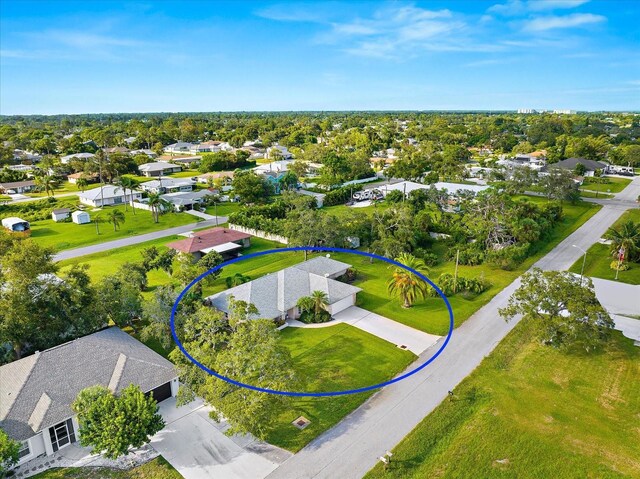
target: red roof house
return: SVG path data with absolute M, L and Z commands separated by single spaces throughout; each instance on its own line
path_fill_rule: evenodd
M 191 233 L 190 237 L 167 244 L 168 247 L 181 252 L 193 254 L 198 259 L 204 255 L 212 251 L 216 251 L 225 257 L 231 257 L 236 255 L 241 249 L 249 247 L 251 235 L 227 228 L 217 227 L 212 229 Z

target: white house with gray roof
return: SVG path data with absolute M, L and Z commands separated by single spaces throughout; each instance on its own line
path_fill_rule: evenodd
M 269 319 L 295 319 L 299 317 L 301 312 L 297 306 L 298 300 L 318 290 L 327 294 L 328 300 L 327 310 L 332 316 L 356 304 L 356 294 L 362 289 L 339 281 L 334 278 L 342 276 L 351 265 L 325 257 L 317 257 L 310 260 L 251 281 L 206 298 L 210 304 L 218 310 L 228 313 L 229 296 L 255 305 L 259 312 L 252 319 L 264 318 Z
M 60 449 L 78 440 L 79 427 L 71 405 L 81 390 L 94 385 L 102 385 L 117 393 L 131 384 L 139 385 L 143 392 L 151 394 L 158 402 L 178 394 L 178 374 L 173 364 L 117 327 L 112 327 L 15 361 L 0 367 L 0 427 L 13 439 L 21 442 L 20 465 L 38 456 L 51 455 Z

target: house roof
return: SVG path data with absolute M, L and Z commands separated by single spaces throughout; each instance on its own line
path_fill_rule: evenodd
M 9 189 L 20 187 L 29 186 L 34 186 L 36 181 L 32 180 L 28 180 L 26 181 L 12 182 L 0 183 L 0 187 L 2 188 Z
M 603 163 L 596 161 L 583 158 L 570 158 L 560 161 L 552 166 L 574 170 L 578 163 L 579 163 L 585 166 L 588 171 L 594 171 L 598 169 L 604 169 L 607 165 Z
M 84 159 L 88 159 L 96 156 L 92 153 L 74 153 L 76 154 L 72 154 L 61 157 L 61 160 L 68 160 L 72 158 Z
M 295 306 L 300 298 L 310 295 L 317 290 L 327 293 L 329 305 L 331 305 L 362 290 L 359 288 L 324 276 L 350 268 L 348 264 L 326 258 L 315 258 L 315 259 L 275 272 L 211 296 L 207 298 L 212 306 L 224 312 L 228 312 L 229 297 L 233 295 L 235 299 L 244 301 L 254 304 L 259 312 L 252 318 L 274 318 L 279 316 Z
M 144 171 L 162 171 L 166 169 L 181 168 L 180 165 L 173 164 L 168 162 L 159 161 L 157 162 L 152 162 L 143 164 L 137 167 L 140 172 Z
M 103 197 L 106 199 L 120 196 L 124 197 L 125 193 L 123 188 L 111 185 L 104 186 L 85 191 L 78 194 L 78 197 L 91 201 L 94 201 Z M 131 190 L 127 190 L 127 195 L 130 196 L 131 194 Z M 139 192 L 133 189 L 134 194 Z M 103 191 L 101 196 L 101 190 Z
M 52 212 L 54 214 L 61 214 L 68 213 L 71 211 L 70 208 L 62 208 L 58 209 L 53 209 Z
M 0 367 L 0 427 L 16 440 L 25 440 L 45 428 L 58 423 L 75 415 L 70 406 L 82 389 L 98 384 L 110 387 L 117 393 L 130 384 L 138 384 L 143 391 L 147 392 L 177 377 L 177 372 L 173 364 L 117 327 L 112 327 L 10 363 Z
M 196 201 L 201 199 L 207 196 L 211 196 L 214 194 L 208 190 L 200 190 L 198 191 L 169 193 L 161 195 L 161 198 L 165 200 L 170 202 L 175 205 L 191 205 Z
M 229 242 L 233 242 L 252 237 L 251 235 L 237 231 L 225 228 L 212 228 L 212 229 L 196 232 L 190 237 L 167 244 L 168 247 L 187 253 L 193 253 Z
M 171 188 L 183 186 L 193 186 L 195 183 L 188 178 L 182 178 L 162 177 L 157 180 L 153 180 L 143 183 L 139 186 L 150 189 L 156 189 L 161 186 L 167 188 Z

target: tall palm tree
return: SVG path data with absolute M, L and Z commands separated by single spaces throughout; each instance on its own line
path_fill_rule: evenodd
M 611 241 L 611 251 L 616 258 L 622 248 L 625 252 L 625 258 L 632 261 L 636 259 L 638 254 L 640 251 L 640 223 L 634 223 L 631 219 L 616 228 L 611 227 L 604 236 Z
M 44 174 L 44 175 L 36 177 L 34 181 L 37 186 L 42 190 L 46 192 L 47 196 L 53 195 L 55 188 L 58 184 L 57 180 L 48 174 Z
M 318 315 L 321 311 L 326 310 L 327 305 L 329 300 L 328 296 L 325 292 L 318 290 L 314 290 L 310 296 L 313 301 L 315 315 Z
M 99 224 L 104 222 L 104 220 L 101 214 L 97 214 L 93 217 L 93 221 L 95 224 L 96 230 L 96 234 L 99 235 L 100 233 L 99 228 Z
M 125 217 L 124 213 L 120 210 L 116 209 L 113 209 L 106 213 L 106 218 L 108 222 L 113 224 L 114 228 L 114 232 L 116 231 L 118 226 L 125 221 Z
M 133 178 L 125 176 L 120 176 L 117 181 L 116 184 L 118 188 L 116 189 L 122 189 L 124 193 L 125 199 L 125 211 L 128 211 L 127 206 L 128 208 L 128 203 L 126 199 L 127 197 L 127 191 L 129 191 L 131 195 L 131 205 L 135 216 L 135 207 L 133 204 L 132 196 L 133 190 L 140 184 L 137 180 Z
M 159 216 L 163 211 L 171 206 L 171 203 L 161 198 L 161 195 L 158 193 L 150 193 L 148 197 L 148 203 L 151 209 L 155 224 L 159 222 Z
M 392 277 L 388 284 L 388 292 L 401 298 L 403 308 L 409 308 L 418 297 L 426 298 L 428 291 L 428 286 L 426 282 L 410 271 L 396 266 Z M 407 253 L 402 253 L 394 260 L 420 273 L 427 273 L 428 269 L 423 261 Z

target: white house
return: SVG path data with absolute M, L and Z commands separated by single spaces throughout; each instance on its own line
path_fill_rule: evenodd
M 241 300 L 254 304 L 259 311 L 255 318 L 282 319 L 295 319 L 299 317 L 301 312 L 297 305 L 298 300 L 318 290 L 326 293 L 328 300 L 327 310 L 332 316 L 354 305 L 356 301 L 356 294 L 362 289 L 334 279 L 346 273 L 351 265 L 325 257 L 320 256 L 310 260 L 251 281 L 211 296 L 207 298 L 209 304 L 223 312 L 228 313 L 229 296 L 233 296 L 236 300 Z
M 274 161 L 257 166 L 253 170 L 256 174 L 277 173 L 283 173 L 288 171 L 289 166 L 293 164 L 294 160 L 277 160 L 279 161 Z
M 281 158 L 285 160 L 289 160 L 293 158 L 293 155 L 289 152 L 287 147 L 276 144 L 266 149 L 266 158 L 272 158 L 274 155 L 274 151 L 278 151 Z
M 112 327 L 0 366 L 0 426 L 12 439 L 21 442 L 19 465 L 16 472 L 20 474 L 22 467 L 28 469 L 27 461 L 42 456 L 49 456 L 79 439 L 79 426 L 71 405 L 82 389 L 98 384 L 107 387 L 117 393 L 131 384 L 138 385 L 143 392 L 150 394 L 159 402 L 176 395 L 178 388 L 178 374 L 173 364 L 117 327 Z
M 83 224 L 90 223 L 91 219 L 89 213 L 88 213 L 84 211 L 75 211 L 71 214 L 72 218 L 72 221 L 77 224 Z
M 129 203 L 140 200 L 142 197 L 142 192 L 126 189 L 126 197 L 124 188 L 111 185 L 107 185 L 101 187 L 85 191 L 78 194 L 79 199 L 81 203 L 95 207 L 99 207 Z
M 53 209 L 52 212 L 52 220 L 55 222 L 63 221 L 70 217 L 70 212 L 71 212 L 70 208 L 62 208 L 58 209 Z
M 178 142 L 167 146 L 162 150 L 169 154 L 190 154 L 190 149 L 195 145 L 191 143 L 185 142 Z
M 85 161 L 91 159 L 95 157 L 95 155 L 91 153 L 75 153 L 77 154 L 72 154 L 64 156 L 60 158 L 62 164 L 67 164 L 70 160 L 74 159 L 83 160 Z
M 157 177 L 158 179 L 140 184 L 140 187 L 143 191 L 162 194 L 166 193 L 183 192 L 192 192 L 195 182 L 188 178 Z
M 141 175 L 148 177 L 152 177 L 161 176 L 167 174 L 181 171 L 182 167 L 179 165 L 167 162 L 161 161 L 156 162 L 148 163 L 138 166 L 138 169 Z
M 149 149 L 137 149 L 139 150 L 134 150 L 130 151 L 130 155 L 133 156 L 140 154 L 144 154 L 148 156 L 150 158 L 155 158 L 159 155 L 153 151 Z

